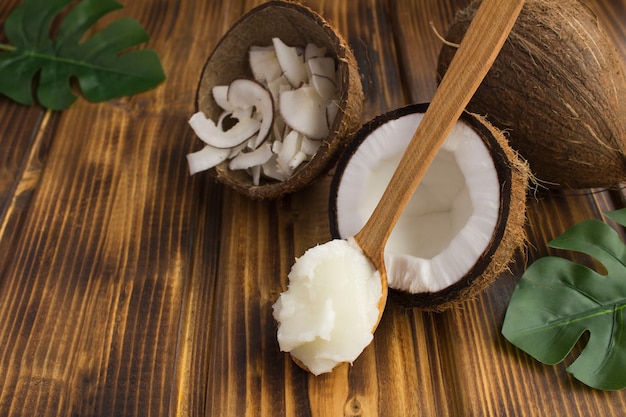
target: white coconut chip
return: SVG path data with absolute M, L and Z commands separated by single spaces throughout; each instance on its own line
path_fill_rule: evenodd
M 303 135 L 300 150 L 304 153 L 309 157 L 313 156 L 317 151 L 323 142 L 318 140 L 313 140 Z
M 283 172 L 278 169 L 277 156 L 276 154 L 273 154 L 271 158 L 267 162 L 262 165 L 262 173 L 269 178 L 271 178 L 279 181 L 283 181 L 287 179 L 287 176 Z
M 212 147 L 206 144 L 201 150 L 187 154 L 187 158 L 190 175 L 209 169 L 221 163 L 227 159 L 230 153 L 230 149 L 221 149 Z
M 286 124 L 292 128 L 313 139 L 323 139 L 328 135 L 329 131 L 327 123 L 326 107 L 326 103 L 322 97 L 317 93 L 317 90 L 309 85 L 303 85 L 302 87 L 292 90 L 282 92 L 279 97 L 279 110 Z
M 255 79 L 260 82 L 269 83 L 282 75 L 282 70 L 278 61 L 275 50 L 273 46 L 262 47 L 258 46 L 252 46 L 249 50 L 249 65 Z
M 234 108 L 229 102 L 227 98 L 228 90 L 228 85 L 220 85 L 212 87 L 212 96 L 218 106 L 227 112 L 233 112 Z
M 313 43 L 308 43 L 305 48 L 304 54 L 305 60 L 306 61 L 307 61 L 313 58 L 319 57 L 323 57 L 327 56 L 327 49 L 324 47 L 320 47 L 316 45 Z
M 297 131 L 294 130 L 285 136 L 277 153 L 278 168 L 287 176 L 292 175 L 294 169 L 289 165 L 300 149 L 302 137 Z
M 276 156 L 280 153 L 282 146 L 283 142 L 279 140 L 275 140 L 272 144 L 272 151 Z
M 327 124 L 329 128 L 333 126 L 334 120 L 335 120 L 339 110 L 338 103 L 335 101 L 331 101 L 326 107 L 326 116 Z
M 284 75 L 290 83 L 292 87 L 297 88 L 308 80 L 308 73 L 306 64 L 303 56 L 299 55 L 297 48 L 286 45 L 283 41 L 278 38 L 273 38 L 272 40 L 278 61 Z
M 259 185 L 260 183 L 260 179 L 262 171 L 262 166 L 260 165 L 256 165 L 254 166 L 253 166 L 248 170 L 251 176 L 252 176 L 254 186 L 255 185 Z
M 329 57 L 316 57 L 306 60 L 310 75 L 311 83 L 314 86 L 318 93 L 325 101 L 330 102 L 336 96 L 335 63 L 333 58 Z
M 272 151 L 270 146 L 268 143 L 264 143 L 256 149 L 251 152 L 241 152 L 236 156 L 229 162 L 229 168 L 232 170 L 246 169 L 261 165 L 268 161 L 272 156 Z
M 237 146 L 254 136 L 259 130 L 261 123 L 251 118 L 244 118 L 239 120 L 233 127 L 226 131 L 221 130 L 212 120 L 207 118 L 202 112 L 196 112 L 189 120 L 189 124 L 200 139 L 210 146 L 217 148 L 232 148 Z
M 267 83 L 268 88 L 273 98 L 276 107 L 278 107 L 278 99 L 279 95 L 282 91 L 286 91 L 292 89 L 291 85 L 284 75 L 282 75 Z
M 270 133 L 273 122 L 274 113 L 273 108 L 273 101 L 270 92 L 260 83 L 252 80 L 244 79 L 235 79 L 229 86 L 227 97 L 230 104 L 237 108 L 246 108 L 254 105 L 255 111 L 252 117 L 260 121 L 259 131 L 255 140 L 251 145 L 252 149 L 256 149 L 259 145 L 265 141 Z
M 296 170 L 300 165 L 308 159 L 307 155 L 303 152 L 302 151 L 298 151 L 289 162 L 288 165 L 290 169 L 292 172 Z
M 230 149 L 230 153 L 228 157 L 228 159 L 231 159 L 235 157 L 241 152 L 248 148 L 248 142 L 244 142 L 238 146 Z

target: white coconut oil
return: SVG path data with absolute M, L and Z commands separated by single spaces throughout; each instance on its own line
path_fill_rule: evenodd
M 338 364 L 344 362 L 352 363 L 373 339 L 373 331 L 380 317 L 379 305 L 382 294 L 382 287 L 380 275 L 372 263 L 353 240 L 334 240 L 310 249 L 301 257 L 297 259 L 288 276 L 289 282 L 287 291 L 283 292 L 272 308 L 274 317 L 278 323 L 277 336 L 281 351 L 288 352 L 311 372 L 316 375 L 330 371 Z

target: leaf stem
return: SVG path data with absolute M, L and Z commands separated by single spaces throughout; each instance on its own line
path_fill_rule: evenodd
M 16 50 L 17 49 L 15 46 L 7 44 L 0 43 L 0 50 L 11 52 Z

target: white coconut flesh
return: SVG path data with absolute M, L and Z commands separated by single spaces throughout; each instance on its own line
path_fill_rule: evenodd
M 311 160 L 322 144 L 322 140 L 328 136 L 337 114 L 341 84 L 334 57 L 326 56 L 326 49 L 310 43 L 302 47 L 288 46 L 278 38 L 273 38 L 271 46 L 253 46 L 248 49 L 248 60 L 253 79 L 241 78 L 233 80 L 230 84 L 213 86 L 211 90 L 214 101 L 223 111 L 215 122 L 199 111 L 190 117 L 189 123 L 198 137 L 205 143 L 205 147 L 187 156 L 191 175 L 211 168 L 229 159 L 233 160 L 228 165 L 231 170 L 246 169 L 252 177 L 253 184 L 259 185 L 261 176 L 280 181 L 288 180 L 303 163 Z M 298 148 L 294 148 L 293 143 L 282 146 L 288 139 L 293 139 L 294 133 L 297 137 Z M 227 118 L 230 123 L 227 129 L 220 123 Z M 224 159 L 224 148 L 232 150 Z M 267 140 L 271 146 L 263 146 Z
M 339 364 L 345 362 L 352 363 L 373 339 L 373 331 L 380 317 L 379 305 L 382 294 L 382 288 L 380 276 L 377 270 L 353 240 L 333 240 L 324 244 L 311 248 L 301 257 L 297 259 L 288 276 L 289 280 L 288 289 L 280 295 L 273 307 L 273 315 L 278 324 L 277 337 L 281 351 L 289 352 L 294 359 L 315 375 L 329 372 Z
M 500 204 L 500 187 L 497 172 L 487 147 L 472 128 L 460 121 L 453 128 L 398 221 L 388 240 L 385 250 L 385 259 L 389 288 L 415 294 L 440 291 L 461 280 L 471 269 L 488 246 L 497 224 Z M 413 113 L 390 121 L 377 128 L 361 143 L 345 168 L 336 195 L 337 228 L 341 236 L 353 236 L 359 231 L 373 211 L 422 117 L 421 113 Z

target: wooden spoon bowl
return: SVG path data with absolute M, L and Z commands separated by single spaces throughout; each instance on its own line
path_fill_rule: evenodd
M 339 100 L 339 111 L 330 130 L 330 134 L 323 140 L 320 148 L 311 160 L 304 164 L 287 180 L 282 182 L 262 178 L 259 185 L 254 185 L 250 176 L 247 172 L 239 170 L 229 170 L 227 160 L 208 172 L 219 181 L 253 199 L 274 198 L 299 190 L 313 182 L 331 167 L 345 147 L 350 136 L 359 129 L 363 102 L 363 95 L 361 82 L 355 58 L 347 43 L 332 25 L 311 9 L 293 2 L 279 1 L 270 1 L 251 10 L 240 18 L 221 39 L 209 57 L 203 69 L 197 90 L 196 103 L 196 111 L 202 111 L 208 118 L 216 119 L 222 111 L 212 98 L 211 89 L 217 85 L 226 85 L 238 78 L 253 78 L 248 62 L 248 51 L 251 46 L 266 46 L 272 44 L 272 38 L 277 37 L 287 44 L 304 46 L 310 42 L 327 49 L 327 54 L 335 59 L 342 82 L 342 90 Z

